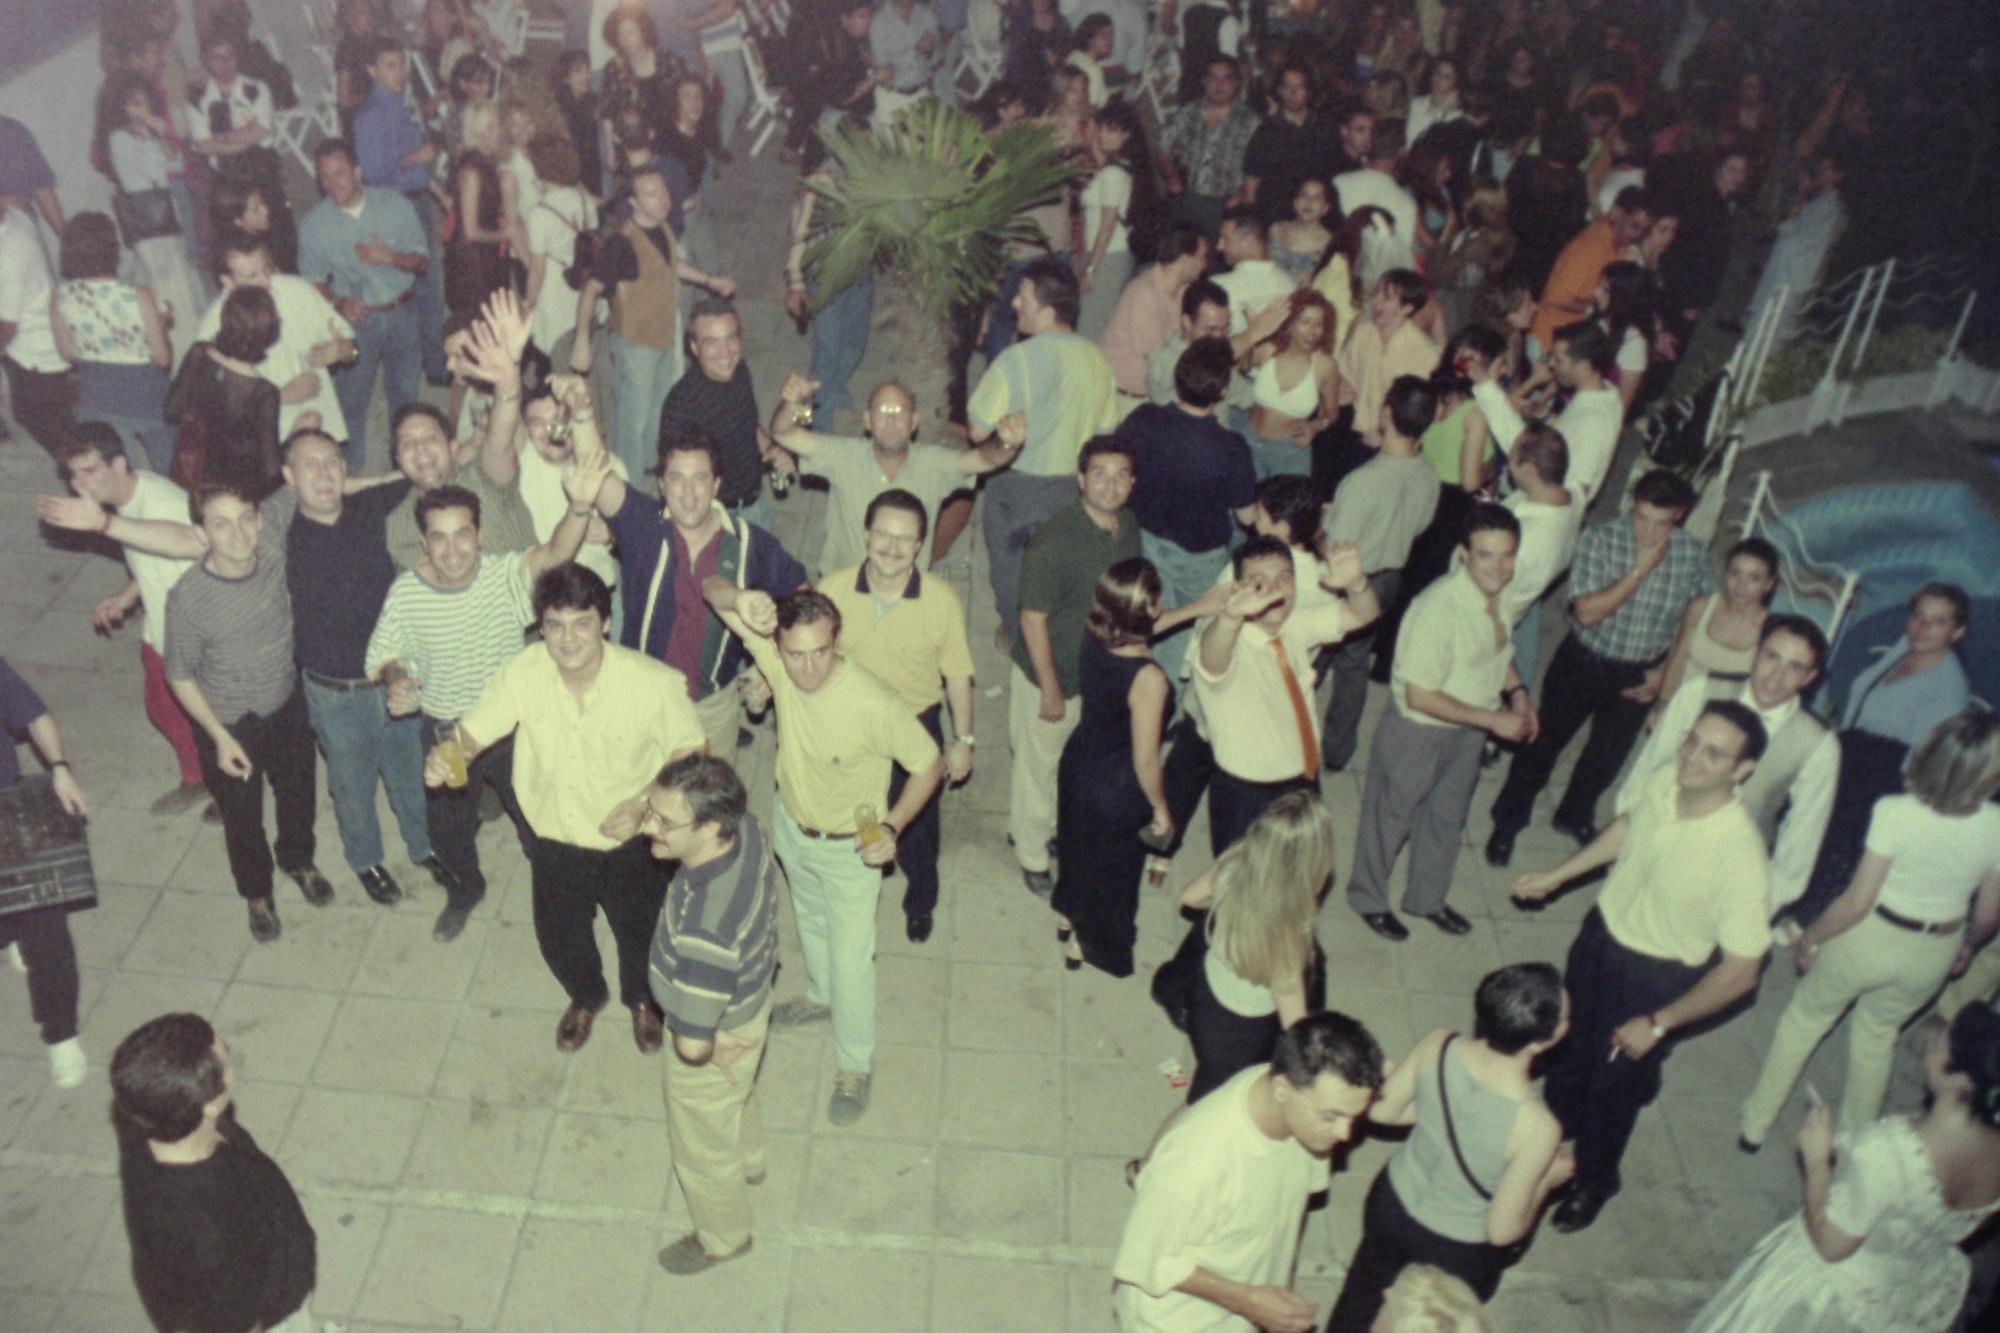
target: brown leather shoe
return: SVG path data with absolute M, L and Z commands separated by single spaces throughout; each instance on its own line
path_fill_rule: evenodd
M 649 1004 L 631 1006 L 635 1045 L 642 1054 L 652 1054 L 660 1051 L 663 1045 L 663 1026 L 661 1014 Z
M 590 1037 L 596 1012 L 572 1004 L 565 1011 L 556 1028 L 556 1044 L 558 1049 L 566 1053 L 574 1052 L 586 1044 Z

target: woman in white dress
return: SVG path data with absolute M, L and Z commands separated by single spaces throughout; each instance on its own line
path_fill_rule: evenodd
M 1689 1333 L 1741 1333 L 1745 1330 L 1782 1330 L 1786 1333 L 1942 1333 L 1954 1321 L 1967 1289 L 1971 1263 L 1957 1245 L 2000 1209 L 2000 1014 L 1988 1004 L 1968 1005 L 1933 1043 L 1924 1060 L 1929 1106 L 1918 1115 L 1883 1118 L 1837 1141 L 1830 1107 L 1815 1105 L 1798 1134 L 1804 1177 L 1803 1210 L 1767 1234 L 1689 1327 Z

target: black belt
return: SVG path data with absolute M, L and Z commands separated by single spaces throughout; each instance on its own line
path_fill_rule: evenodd
M 1574 644 L 1578 650 L 1605 667 L 1618 670 L 1641 671 L 1649 670 L 1665 661 L 1666 653 L 1651 658 L 1636 660 L 1615 658 L 1592 649 L 1577 635 L 1572 632 L 1568 641 Z
M 308 681 L 320 687 L 342 693 L 352 693 L 381 688 L 381 681 L 374 679 L 350 679 L 327 676 L 309 669 L 301 668 L 301 674 Z
M 794 821 L 799 832 L 809 838 L 816 840 L 837 841 L 855 839 L 856 833 L 852 831 L 842 833 L 822 831 L 799 824 Z
M 1965 923 L 1964 917 L 1941 923 L 1923 922 L 1902 915 L 1878 903 L 1874 910 L 1876 915 L 1897 928 L 1927 936 L 1944 936 L 1955 934 Z

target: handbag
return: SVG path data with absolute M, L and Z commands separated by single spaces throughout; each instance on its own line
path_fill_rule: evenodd
M 113 209 L 119 231 L 127 248 L 136 247 L 140 242 L 179 234 L 179 224 L 174 210 L 172 192 L 165 186 L 134 192 L 115 192 L 112 199 Z

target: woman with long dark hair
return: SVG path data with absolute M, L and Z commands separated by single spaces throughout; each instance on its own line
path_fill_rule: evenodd
M 1310 474 L 1312 440 L 1336 414 L 1340 378 L 1334 364 L 1332 337 L 1336 319 L 1331 305 L 1316 290 L 1306 289 L 1289 296 L 1290 310 L 1279 330 L 1252 350 L 1247 362 L 1254 405 L 1240 420 L 1260 479 L 1275 474 Z
M 1130 235 L 1131 219 L 1146 214 L 1140 198 L 1143 180 L 1148 177 L 1145 135 L 1136 113 L 1124 102 L 1114 102 L 1094 112 L 1087 123 L 1084 149 L 1091 172 L 1079 195 L 1083 226 L 1083 249 L 1076 264 L 1082 300 L 1075 332 L 1093 342 L 1102 335 L 1135 264 Z

